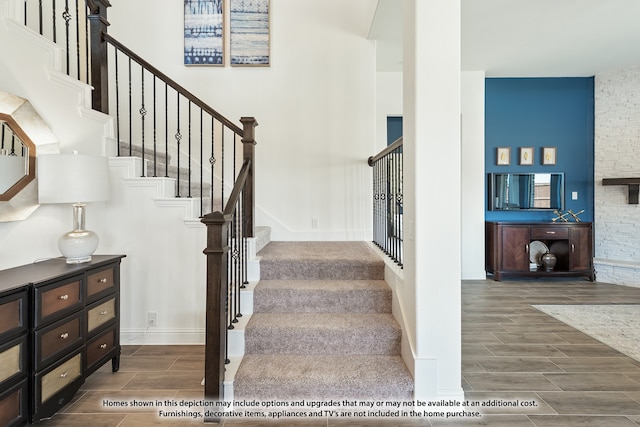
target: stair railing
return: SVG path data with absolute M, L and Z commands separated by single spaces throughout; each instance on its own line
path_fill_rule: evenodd
M 107 9 L 111 6 L 108 0 L 74 0 L 25 0 L 23 23 L 64 48 L 66 65 L 62 67 L 67 74 L 93 86 L 92 105 L 94 109 L 115 116 L 118 155 L 142 157 L 145 165 L 140 176 L 169 177 L 177 180 L 175 196 L 200 199 L 199 216 L 222 209 L 243 162 L 241 152 L 243 129 L 226 118 L 179 84 L 107 33 Z
M 373 171 L 373 243 L 401 267 L 403 266 L 403 156 L 403 141 L 401 137 L 376 155 L 369 157 L 368 162 Z
M 247 238 L 253 236 L 253 197 L 253 163 L 255 159 L 255 146 L 254 131 L 257 124 L 253 118 L 242 118 L 246 137 L 243 140 L 243 164 L 228 201 L 223 211 L 214 212 L 205 216 L 202 221 L 207 227 L 207 246 L 204 252 L 207 257 L 207 288 L 205 374 L 205 398 L 220 401 L 224 399 L 224 382 L 225 364 L 230 363 L 228 348 L 229 330 L 234 329 L 234 325 L 242 315 L 240 292 L 248 285 L 247 270 Z
M 94 109 L 115 116 L 117 127 L 118 146 L 118 155 L 133 155 L 135 142 L 140 142 L 143 162 L 151 165 L 141 175 L 177 177 L 176 197 L 199 197 L 202 221 L 207 227 L 207 277 L 205 397 L 211 400 L 223 400 L 224 366 L 228 361 L 228 333 L 242 316 L 240 293 L 247 283 L 248 238 L 255 236 L 255 128 L 258 122 L 252 117 L 241 117 L 242 128 L 234 124 L 183 87 L 108 34 L 107 8 L 111 6 L 108 0 L 85 0 L 86 5 L 80 5 L 81 0 L 64 0 L 64 7 L 54 0 L 24 0 L 24 24 L 64 47 L 66 56 L 66 74 L 93 85 L 92 104 Z M 192 188 L 191 174 L 199 175 L 199 188 Z M 180 187 L 181 178 L 189 181 L 186 190 Z M 206 172 L 209 179 L 208 186 L 203 185 Z M 175 157 L 175 164 L 170 164 L 170 156 Z M 204 206 L 208 197 L 210 206 Z

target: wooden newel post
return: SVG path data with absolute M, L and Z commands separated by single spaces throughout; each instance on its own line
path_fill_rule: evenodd
M 91 83 L 93 87 L 92 96 L 92 109 L 108 114 L 109 110 L 108 83 L 108 57 L 107 44 L 103 37 L 107 32 L 107 27 L 110 25 L 107 19 L 107 8 L 112 6 L 108 0 L 87 0 L 86 2 L 90 10 L 88 18 L 90 27 L 89 31 L 90 35 L 90 61 Z
M 242 117 L 240 120 L 243 125 L 243 135 L 242 139 L 243 147 L 243 160 L 250 160 L 251 164 L 247 178 L 247 180 L 243 194 L 243 203 L 246 220 L 244 227 L 245 233 L 245 237 L 255 237 L 255 147 L 256 143 L 255 138 L 255 128 L 258 124 L 254 117 Z
M 228 280 L 227 273 L 228 257 L 229 225 L 232 219 L 225 217 L 224 213 L 217 211 L 204 216 L 201 221 L 207 228 L 207 246 L 204 252 L 207 258 L 206 324 L 205 375 L 205 399 L 215 401 L 222 401 L 224 397 L 223 386 L 226 354 L 225 350 L 226 340 L 226 312 L 225 314 Z

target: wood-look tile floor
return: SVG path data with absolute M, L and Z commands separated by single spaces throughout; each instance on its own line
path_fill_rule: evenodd
M 533 406 L 481 408 L 482 418 L 450 421 L 439 419 L 406 420 L 344 419 L 326 419 L 275 421 L 228 419 L 223 424 L 228 427 L 271 426 L 344 426 L 481 426 L 535 427 L 558 426 L 610 426 L 623 427 L 640 425 L 640 363 L 535 309 L 531 304 L 640 304 L 640 289 L 577 280 L 573 281 L 517 280 L 498 282 L 484 280 L 462 282 L 462 382 L 466 399 L 477 402 L 504 401 L 532 402 Z M 124 346 L 120 372 L 112 375 L 109 363 L 90 377 L 72 402 L 52 418 L 41 422 L 42 426 L 140 427 L 158 425 L 192 426 L 203 422 L 183 419 L 169 421 L 159 419 L 152 408 L 108 408 L 103 405 L 104 400 L 115 401 L 177 399 L 199 399 L 202 395 L 201 381 L 204 363 L 204 348 L 200 346 Z

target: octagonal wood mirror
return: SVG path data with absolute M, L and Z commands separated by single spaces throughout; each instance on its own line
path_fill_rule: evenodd
M 36 147 L 31 140 L 20 127 L 11 116 L 0 112 L 0 201 L 6 201 L 10 200 L 15 196 L 35 178 Z
M 28 100 L 0 90 L 0 222 L 23 220 L 38 208 L 36 167 L 37 155 L 55 153 L 59 152 L 59 142 L 49 127 Z

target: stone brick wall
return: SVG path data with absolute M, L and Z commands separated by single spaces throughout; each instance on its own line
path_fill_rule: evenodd
M 602 178 L 617 178 L 640 177 L 640 66 L 627 69 L 607 72 L 595 76 L 595 130 L 594 193 L 595 207 L 595 264 L 598 281 L 640 287 L 640 205 L 628 205 L 628 188 L 624 186 L 602 186 Z

